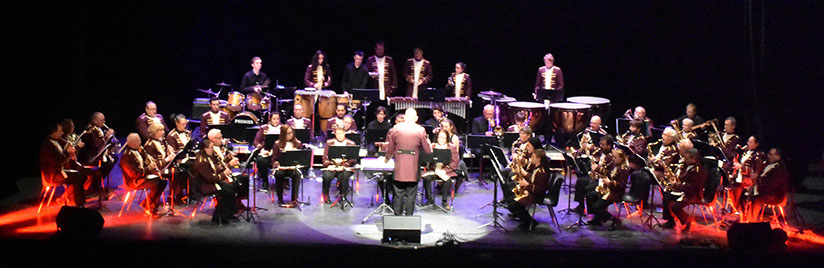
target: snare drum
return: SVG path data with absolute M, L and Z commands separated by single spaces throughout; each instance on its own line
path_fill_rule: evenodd
M 567 101 L 572 103 L 587 104 L 591 106 L 592 115 L 596 115 L 601 116 L 602 120 L 606 120 L 606 117 L 609 116 L 610 108 L 611 104 L 609 99 L 599 97 L 585 96 L 579 96 L 567 98 Z
M 298 90 L 296 92 L 295 90 L 294 104 L 301 104 L 304 111 L 304 115 L 311 118 L 311 116 L 314 114 L 315 100 L 316 93 L 312 91 Z
M 244 104 L 244 95 L 239 92 L 235 91 L 233 91 L 228 94 L 228 98 L 227 107 L 228 109 L 233 111 L 236 112 L 243 110 Z
M 337 97 L 334 91 L 329 91 L 323 90 L 325 91 L 320 92 L 317 105 L 318 105 L 318 115 L 322 118 L 330 118 L 335 116 L 335 111 L 337 103 Z
M 535 102 L 510 102 L 508 104 L 509 116 L 514 120 L 518 112 L 524 112 L 529 126 L 534 130 L 538 129 L 538 127 L 542 125 L 543 118 L 546 114 L 546 109 L 544 104 Z M 512 122 L 513 124 L 516 122 Z
M 260 93 L 254 92 L 255 93 L 250 93 L 246 95 L 246 107 L 248 110 L 257 111 L 261 109 L 261 105 L 262 97 Z
M 590 105 L 586 104 L 560 102 L 562 103 L 550 103 L 550 115 L 555 131 L 562 133 L 578 133 L 588 126 L 592 114 Z

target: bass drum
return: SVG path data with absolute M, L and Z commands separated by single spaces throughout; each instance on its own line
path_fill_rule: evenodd
M 315 92 L 302 90 L 295 91 L 294 104 L 301 104 L 304 112 L 304 116 L 310 118 L 314 113 L 315 101 Z
M 254 92 L 255 93 L 250 93 L 246 95 L 246 107 L 248 110 L 257 111 L 261 109 L 262 107 L 262 97 L 260 93 Z
M 233 91 L 228 94 L 227 108 L 232 111 L 237 112 L 242 111 L 244 107 L 244 95 L 239 92 L 235 91 Z
M 336 94 L 332 91 L 325 90 L 320 92 L 318 100 L 318 116 L 322 118 L 330 118 L 334 116 L 337 103 L 337 99 Z
M 243 111 L 234 116 L 232 120 L 232 123 L 236 124 L 253 125 L 258 125 L 260 121 L 259 120 L 257 116 L 253 113 L 249 111 Z
M 541 125 L 546 114 L 546 107 L 544 104 L 535 102 L 512 102 L 508 103 L 509 117 L 512 121 L 512 124 L 516 123 L 514 121 L 518 112 L 524 112 L 529 126 L 533 129 L 533 131 L 538 129 Z
M 590 105 L 586 104 L 560 102 L 562 103 L 553 103 L 549 105 L 550 112 L 550 116 L 554 128 L 556 132 L 571 134 L 578 133 L 587 127 L 592 114 Z
M 234 118 L 236 116 L 237 112 L 229 108 L 228 105 L 226 106 L 219 108 L 227 113 L 228 113 L 230 120 Z
M 601 117 L 602 121 L 606 120 L 609 115 L 611 105 L 609 99 L 598 97 L 586 96 L 567 97 L 567 101 L 572 103 L 587 104 L 591 106 L 592 116 L 597 115 Z

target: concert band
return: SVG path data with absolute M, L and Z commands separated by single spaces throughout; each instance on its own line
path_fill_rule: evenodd
M 689 231 L 693 218 L 682 209 L 687 205 L 700 203 L 709 171 L 699 144 L 706 143 L 722 152 L 717 158 L 731 192 L 729 204 L 737 213 L 744 213 L 748 204 L 752 210 L 760 210 L 763 204 L 778 204 L 786 198 L 789 176 L 780 148 L 772 148 L 767 155 L 759 147 L 761 141 L 758 135 L 749 136 L 745 146 L 741 147 L 734 117 L 726 117 L 722 132 L 716 128 L 717 119 L 705 120 L 697 115 L 697 105 L 689 103 L 684 116 L 673 120 L 662 130 L 653 124 L 644 107 L 638 106 L 623 115 L 631 121 L 625 134 L 609 133 L 603 128 L 601 115 L 591 115 L 587 129 L 576 131 L 578 142 L 569 152 L 575 162 L 574 213 L 594 215 L 587 223 L 595 227 L 612 220 L 609 230 L 614 230 L 622 221 L 607 210 L 611 204 L 621 201 L 629 181 L 642 185 L 640 193 L 649 193 L 652 186 L 661 186 L 663 191 L 665 228 L 674 228 L 676 219 Z M 118 162 L 128 189 L 148 189 L 148 198 L 141 205 L 149 216 L 156 218 L 161 194 L 167 185 L 175 191 L 177 200 L 184 195 L 216 195 L 219 201 L 212 220 L 220 222 L 236 219 L 240 199 L 248 198 L 249 178 L 243 171 L 234 173 L 241 161 L 217 126 L 232 125 L 232 115 L 223 109 L 219 97 L 211 97 L 208 111 L 200 115 L 200 137 L 193 137 L 186 116 L 176 114 L 170 118 L 174 127 L 170 130 L 154 102 L 148 100 L 136 122 L 137 133 L 129 134 L 122 149 L 114 136 L 114 131 L 106 126 L 104 113 L 95 112 L 81 135 L 74 134 L 74 123 L 70 120 L 54 125 L 40 149 L 43 182 L 67 184 L 65 203 L 83 207 L 87 192 L 99 192 L 106 178 Z M 376 107 L 373 120 L 366 125 L 366 131 L 388 130 L 384 141 L 363 143 L 368 156 L 394 160 L 394 170 L 378 182 L 380 189 L 392 189 L 393 199 L 386 198 L 397 215 L 414 215 L 418 181 L 423 181 L 425 205 L 434 205 L 433 182 L 440 183 L 441 207 L 452 209 L 448 202 L 460 184 L 460 174 L 467 174 L 466 164 L 461 158 L 464 142 L 451 112 L 434 102 L 430 107 L 433 116 L 422 124 L 432 127 L 432 133 L 426 133 L 414 108 L 407 109 L 390 122 L 390 110 L 383 106 Z M 518 133 L 517 139 L 507 147 L 512 164 L 504 169 L 503 201 L 525 230 L 538 225 L 526 209 L 547 193 L 553 179 L 547 148 L 537 137 L 544 134 L 531 128 L 528 122 L 535 117 L 525 111 L 511 112 L 509 120 L 501 121 L 500 109 L 491 103 L 483 106 L 482 115 L 471 119 L 468 134 L 501 137 L 501 132 Z M 250 143 L 261 151 L 254 160 L 261 190 L 267 192 L 272 188 L 269 177 L 273 177 L 277 203 L 285 207 L 297 206 L 305 167 L 281 162 L 285 153 L 307 147 L 316 149 L 311 140 L 301 143 L 294 131 L 321 126 L 301 103 L 294 103 L 289 119 L 282 123 L 289 110 L 269 110 L 257 114 L 265 116 Z M 319 132 L 323 149 L 321 203 L 331 203 L 330 190 L 333 181 L 337 182 L 341 202 L 350 202 L 350 179 L 359 169 L 358 159 L 330 159 L 329 148 L 359 144 L 345 136 L 359 131 L 353 106 L 338 101 L 333 118 L 324 118 L 330 134 Z M 355 51 L 352 62 L 344 68 L 339 93 L 371 87 L 379 90 L 381 100 L 391 96 L 398 86 L 394 60 L 385 54 L 385 43 L 375 44 L 375 54 L 364 60 L 363 51 Z M 546 54 L 536 77 L 534 100 L 555 103 L 564 100 L 564 82 L 562 69 L 554 64 L 554 55 Z M 420 48 L 414 48 L 412 57 L 404 63 L 403 75 L 407 83 L 406 96 L 416 98 L 433 80 L 433 69 Z M 305 71 L 304 86 L 318 90 L 332 89 L 331 69 L 323 52 L 318 49 Z M 445 87 L 447 98 L 472 99 L 472 82 L 465 63 L 458 62 Z M 256 56 L 251 62 L 252 69 L 243 76 L 241 89 L 259 94 L 268 93 L 269 78 L 261 70 L 262 60 Z M 430 163 L 421 167 L 418 162 L 419 153 L 431 153 L 433 149 L 450 150 L 451 160 L 447 165 Z M 187 153 L 197 154 L 191 161 L 187 157 L 177 158 L 176 173 L 164 169 L 195 138 L 201 144 Z M 264 143 L 268 135 L 280 135 L 272 147 L 267 148 Z M 290 202 L 284 202 L 285 187 L 291 191 Z M 661 140 L 656 142 L 650 137 L 660 133 Z M 648 195 L 644 194 L 640 199 L 646 206 Z M 184 191 L 191 181 L 193 189 Z

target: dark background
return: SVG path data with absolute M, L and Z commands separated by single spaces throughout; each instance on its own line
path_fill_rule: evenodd
M 260 3 L 249 1 L 47 1 L 9 10 L 22 18 L 6 24 L 16 33 L 8 41 L 22 47 L 7 53 L 21 62 L 12 69 L 23 71 L 19 77 L 6 77 L 21 83 L 7 93 L 22 92 L 24 96 L 11 101 L 15 119 L 7 121 L 14 158 L 10 163 L 19 177 L 37 175 L 37 149 L 46 134 L 44 123 L 69 117 L 82 129 L 92 112 L 101 110 L 120 137 L 135 130 L 134 119 L 143 112 L 143 104 L 150 99 L 158 103 L 160 114 L 190 113 L 192 98 L 205 96 L 194 89 L 209 88 L 222 81 L 238 86 L 252 56 L 263 58 L 263 71 L 282 84 L 300 86 L 304 71 L 316 49 L 324 50 L 332 68 L 333 84 L 339 85 L 343 66 L 351 61 L 352 51 L 361 50 L 372 56 L 375 41 L 385 40 L 388 54 L 399 64 L 412 56 L 412 48 L 419 46 L 434 66 L 434 86 L 443 86 L 458 60 L 467 63 L 475 92 L 493 89 L 521 100 L 528 100 L 544 53 L 554 53 L 556 64 L 564 70 L 567 96 L 601 96 L 611 100 L 613 117 L 634 106 L 643 105 L 656 123 L 662 124 L 683 114 L 687 103 L 695 102 L 703 119 L 737 117 L 741 134 L 761 133 L 767 145 L 782 145 L 801 162 L 818 161 L 822 153 L 821 94 L 823 83 L 821 1 L 460 1 L 312 1 Z M 604 123 L 615 126 L 611 118 Z

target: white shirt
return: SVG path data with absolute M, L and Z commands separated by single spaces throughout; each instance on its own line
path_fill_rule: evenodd
M 464 73 L 460 73 L 462 74 L 456 74 L 454 84 L 455 82 L 455 96 L 456 98 L 460 97 L 460 95 L 463 79 L 464 81 Z
M 378 79 L 379 95 L 381 100 L 385 100 L 386 97 L 384 91 L 385 87 L 384 83 L 385 71 L 385 57 L 376 57 L 378 75 Z
M 420 79 L 420 73 L 422 68 L 423 62 L 423 60 L 420 61 L 414 60 L 414 73 L 413 90 L 412 97 L 417 99 L 418 95 L 418 82 Z

